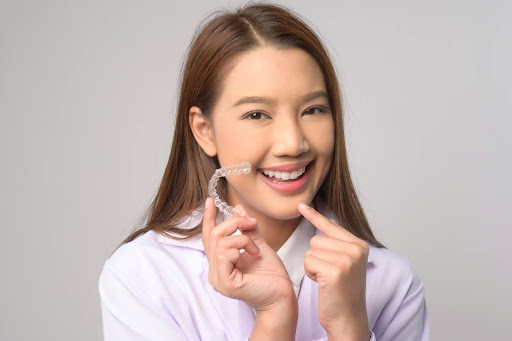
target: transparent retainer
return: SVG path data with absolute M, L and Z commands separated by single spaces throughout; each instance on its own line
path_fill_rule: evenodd
M 234 212 L 241 216 L 246 215 L 241 212 L 228 205 L 227 203 L 222 201 L 219 196 L 216 189 L 217 184 L 219 177 L 225 177 L 228 175 L 249 174 L 251 170 L 251 164 L 248 162 L 242 162 L 242 163 L 219 168 L 215 172 L 211 178 L 209 182 L 208 192 L 213 199 L 215 206 L 229 218 L 232 217 Z

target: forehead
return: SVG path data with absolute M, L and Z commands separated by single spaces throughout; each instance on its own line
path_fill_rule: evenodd
M 325 90 L 324 78 L 321 70 L 314 58 L 301 49 L 295 48 L 280 50 L 269 47 L 249 51 L 241 55 L 235 62 L 231 70 L 227 75 L 224 81 L 223 91 L 219 99 L 219 104 L 226 106 L 233 106 L 237 99 L 243 96 L 266 96 L 276 98 L 276 100 L 293 101 L 312 91 Z

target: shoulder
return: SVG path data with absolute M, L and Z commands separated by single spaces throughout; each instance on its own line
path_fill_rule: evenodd
M 113 285 L 111 281 L 128 282 L 135 287 L 162 296 L 168 295 L 173 282 L 183 281 L 191 277 L 199 278 L 204 270 L 204 253 L 197 243 L 202 243 L 201 236 L 197 236 L 190 240 L 182 241 L 172 239 L 154 231 L 149 231 L 134 240 L 119 247 L 104 264 L 99 280 L 99 287 Z
M 374 267 L 399 274 L 403 275 L 410 272 L 414 271 L 412 263 L 405 257 L 399 253 L 389 249 L 385 248 L 381 248 L 374 246 L 370 244 L 370 251 L 372 262 Z
M 370 305 L 370 309 L 374 310 L 374 313 L 381 313 L 386 310 L 393 316 L 398 311 L 404 307 L 404 301 L 415 304 L 419 310 L 424 303 L 424 289 L 423 282 L 411 262 L 404 256 L 388 249 L 375 247 L 370 244 L 370 252 L 372 255 L 372 262 L 368 263 L 367 272 L 367 300 Z
M 404 256 L 391 250 L 384 248 L 380 248 L 370 245 L 370 251 L 372 262 L 368 264 L 368 274 L 371 284 L 377 284 L 387 292 L 408 291 L 412 286 L 417 287 L 424 286 L 419 276 L 411 262 Z
M 368 263 L 366 295 L 368 318 L 371 328 L 378 340 L 428 340 L 430 331 L 428 313 L 423 282 L 410 261 L 402 255 L 385 248 L 378 248 L 370 245 L 370 253 L 373 261 Z

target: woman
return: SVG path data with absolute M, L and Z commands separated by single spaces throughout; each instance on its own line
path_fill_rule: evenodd
M 105 340 L 358 340 L 429 340 L 429 325 L 422 281 L 406 259 L 386 249 L 373 235 L 353 187 L 347 162 L 340 91 L 334 68 L 320 40 L 298 15 L 279 5 L 254 4 L 234 11 L 218 13 L 201 28 L 190 46 L 183 71 L 175 132 L 169 160 L 160 188 L 144 219 L 146 225 L 129 236 L 106 262 L 99 280 Z M 250 174 L 223 177 L 218 187 L 221 198 L 246 215 L 230 217 L 218 213 L 208 193 L 208 183 L 216 168 L 248 161 L 252 167 Z

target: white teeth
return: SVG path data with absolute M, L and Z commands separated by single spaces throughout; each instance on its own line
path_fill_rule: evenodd
M 290 179 L 297 179 L 298 175 L 298 172 L 296 171 L 292 171 L 290 174 Z
M 300 176 L 305 172 L 306 166 L 305 166 L 301 168 L 301 169 L 290 172 L 276 171 L 265 170 L 265 169 L 261 170 L 263 173 L 271 178 L 274 177 L 278 179 L 286 180 L 293 179 L 291 180 L 296 179 Z

